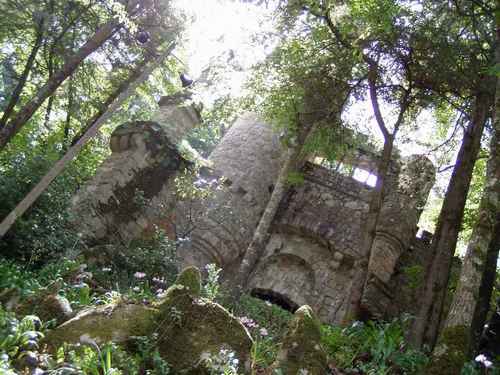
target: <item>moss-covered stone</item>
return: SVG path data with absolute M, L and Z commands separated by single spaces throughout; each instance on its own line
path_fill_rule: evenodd
M 124 343 L 132 336 L 148 335 L 154 330 L 155 317 L 158 310 L 141 305 L 127 304 L 121 304 L 114 306 L 102 306 L 85 310 L 80 313 L 72 319 L 64 323 L 48 333 L 46 336 L 45 341 L 48 345 L 55 348 L 63 343 L 79 343 L 81 337 L 86 335 L 99 344 L 111 341 L 118 343 Z
M 459 374 L 465 362 L 468 360 L 466 351 L 468 347 L 468 328 L 464 326 L 456 326 L 454 327 L 449 327 L 444 329 L 437 344 L 433 354 L 433 357 L 426 371 L 426 374 L 433 375 L 454 375 Z
M 201 290 L 201 274 L 198 268 L 193 266 L 191 266 L 184 269 L 178 276 L 174 284 L 174 285 L 179 286 L 183 286 L 191 296 L 196 297 L 200 296 Z
M 74 315 L 69 301 L 65 297 L 58 295 L 50 294 L 44 298 L 41 302 L 35 309 L 35 314 L 39 316 L 39 318 L 45 321 L 56 319 L 57 323 L 60 324 L 71 319 Z
M 309 306 L 304 305 L 296 311 L 278 353 L 276 363 L 272 366 L 276 369 L 280 369 L 284 375 L 294 375 L 304 373 L 311 375 L 322 375 L 327 373 L 327 359 L 326 354 L 321 345 L 321 340 L 320 323 Z
M 204 358 L 217 356 L 223 349 L 234 353 L 234 357 L 238 359 L 240 364 L 240 371 L 250 371 L 250 353 L 252 345 L 252 340 L 247 330 L 237 319 L 221 306 L 217 304 L 204 299 L 196 298 L 189 294 L 180 292 L 184 289 L 178 289 L 178 285 L 171 289 L 163 303 L 159 307 L 160 311 L 158 322 L 159 341 L 158 345 L 160 354 L 171 366 L 177 373 L 196 374 L 205 374 L 206 371 L 203 366 Z

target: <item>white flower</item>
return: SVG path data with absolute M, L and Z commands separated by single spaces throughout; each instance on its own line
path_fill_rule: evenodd
M 487 357 L 485 355 L 481 354 L 479 355 L 475 358 L 476 363 L 477 362 L 483 363 L 486 359 L 487 361 Z
M 138 292 L 140 291 L 140 288 L 137 286 L 133 288 L 133 291 Z
M 494 364 L 483 354 L 479 354 L 475 359 L 475 361 L 481 363 L 487 368 L 491 367 Z
M 266 328 L 261 328 L 259 331 L 260 335 L 263 336 L 267 336 L 268 334 L 268 332 Z
M 102 268 L 102 271 L 105 272 L 110 272 L 111 270 L 111 268 L 107 267 Z
M 136 272 L 135 274 L 134 272 L 134 277 L 138 279 L 141 279 L 145 277 L 146 275 L 145 273 L 141 272 Z
M 252 319 L 245 316 L 239 318 L 240 322 L 246 327 L 249 328 L 254 328 L 258 327 L 258 324 Z

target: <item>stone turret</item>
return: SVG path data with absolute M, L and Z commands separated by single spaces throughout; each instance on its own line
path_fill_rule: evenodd
M 178 171 L 182 170 L 188 163 L 180 154 L 177 145 L 187 132 L 200 122 L 199 113 L 193 104 L 183 95 L 175 95 L 161 99 L 159 110 L 155 117 L 156 121 L 136 121 L 123 124 L 115 129 L 110 138 L 111 155 L 98 169 L 94 178 L 77 193 L 73 200 L 71 213 L 76 227 L 86 242 L 90 244 L 102 242 L 122 241 L 126 243 L 141 236 L 144 231 L 152 230 L 152 223 L 160 225 L 168 232 L 172 232 L 172 215 L 175 202 L 173 183 Z
M 378 318 L 384 318 L 394 297 L 394 289 L 391 284 L 391 280 L 395 273 L 398 262 L 403 252 L 409 248 L 417 233 L 417 225 L 428 195 L 435 181 L 435 168 L 428 158 L 422 156 L 414 155 L 402 160 L 401 169 L 394 182 L 388 186 L 387 193 L 381 208 L 368 266 L 368 276 L 362 300 L 362 307 L 372 316 Z
M 265 123 L 254 114 L 247 114 L 236 121 L 209 157 L 213 170 L 209 178 L 224 178 L 224 189 L 217 191 L 209 205 L 202 221 L 195 224 L 195 229 L 191 234 L 190 242 L 179 250 L 179 257 L 183 265 L 195 265 L 201 267 L 209 263 L 214 263 L 226 270 L 234 269 L 229 266 L 238 261 L 250 243 L 253 233 L 268 202 L 280 169 L 281 147 L 278 137 L 269 124 Z

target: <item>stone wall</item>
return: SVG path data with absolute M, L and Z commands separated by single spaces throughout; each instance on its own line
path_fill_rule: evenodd
M 350 286 L 357 270 L 353 267 L 356 260 L 363 256 L 360 251 L 364 219 L 368 211 L 370 187 L 349 177 L 307 162 L 304 168 L 304 183 L 291 189 L 276 218 L 274 228 L 265 253 L 252 276 L 250 287 L 254 294 L 264 298 L 279 299 L 291 307 L 303 304 L 310 304 L 324 322 L 341 323 L 346 317 Z M 383 232 L 377 232 L 376 242 L 378 247 L 370 264 L 371 281 L 377 276 L 383 280 L 384 291 L 391 291 L 374 303 L 372 299 L 365 301 L 373 311 L 382 313 L 384 318 L 395 316 L 408 307 L 408 303 L 399 303 L 402 288 L 411 296 L 416 290 L 406 288 L 410 281 L 402 284 L 396 281 L 406 281 L 401 275 L 406 270 L 426 269 L 427 265 L 421 256 L 401 257 L 415 242 L 418 218 L 430 188 L 434 170 L 419 158 L 411 158 L 393 166 L 389 178 L 390 183 L 379 230 L 383 228 L 402 244 L 406 247 L 398 247 L 396 252 L 382 240 Z M 369 284 L 370 297 L 380 295 L 380 289 Z M 414 184 L 408 190 L 403 190 L 410 173 L 416 173 L 409 181 Z M 419 246 L 410 248 L 416 253 L 426 251 L 418 241 Z M 428 168 L 422 172 L 413 164 L 421 162 Z

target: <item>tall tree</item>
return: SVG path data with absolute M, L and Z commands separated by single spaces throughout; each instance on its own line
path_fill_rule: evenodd
M 420 302 L 421 308 L 413 326 L 412 339 L 413 344 L 419 347 L 425 342 L 434 347 L 441 320 L 441 316 L 451 270 L 451 264 L 461 226 L 467 196 L 474 166 L 480 147 L 480 142 L 484 127 L 489 115 L 491 103 L 491 93 L 488 87 L 488 79 L 483 79 L 480 83 L 475 100 L 473 112 L 469 124 L 464 132 L 464 136 L 445 196 L 432 243 L 432 249 L 434 256 L 433 262 L 426 279 L 424 296 Z
M 73 159 L 88 141 L 94 137 L 102 126 L 124 102 L 133 92 L 137 87 L 147 79 L 154 69 L 158 67 L 167 57 L 172 51 L 175 45 L 173 42 L 164 52 L 157 56 L 151 55 L 134 69 L 126 80 L 110 95 L 105 106 L 90 120 L 88 125 L 84 132 L 78 139 L 75 144 L 71 146 L 64 156 L 57 162 L 41 180 L 7 216 L 3 220 L 0 224 L 0 238 L 4 236 L 18 217 L 20 217 L 36 200 L 46 189 L 49 185 L 63 170 Z M 150 62 L 150 58 L 154 59 Z
M 0 124 L 0 150 L 2 150 L 8 143 L 21 129 L 48 97 L 54 94 L 57 89 L 80 65 L 84 59 L 100 47 L 119 29 L 124 26 L 123 20 L 119 17 L 115 17 L 99 27 L 93 36 L 73 54 L 67 58 L 65 62 L 60 69 L 52 74 L 47 82 L 37 91 L 36 95 L 17 112 L 9 121 L 4 124 Z M 130 3 L 127 9 L 129 17 L 135 16 L 149 9 L 144 6 L 150 7 L 152 5 L 148 2 L 142 2 L 137 0 Z
M 452 261 L 463 218 L 465 205 L 474 166 L 480 147 L 481 138 L 485 124 L 491 116 L 491 109 L 493 102 L 495 82 L 492 76 L 484 76 L 484 71 L 494 60 L 494 36 L 491 32 L 491 13 L 485 13 L 483 4 L 459 1 L 447 4 L 431 0 L 427 2 L 429 12 L 434 15 L 438 30 L 442 30 L 443 35 L 437 34 L 435 50 L 437 55 L 421 56 L 422 65 L 428 72 L 418 71 L 416 84 L 427 86 L 440 97 L 451 103 L 467 116 L 468 122 L 439 215 L 431 247 L 433 262 L 425 280 L 424 295 L 420 303 L 420 308 L 412 327 L 411 340 L 413 344 L 419 347 L 426 343 L 434 347 L 443 317 L 444 303 L 448 290 Z M 438 75 L 436 69 L 427 63 L 437 56 L 443 61 L 457 58 L 460 65 L 452 65 L 448 72 Z M 458 48 L 471 52 L 456 57 L 450 53 Z M 469 103 L 473 101 L 470 109 L 459 103 Z M 464 30 L 468 30 L 468 38 L 463 37 Z M 490 48 L 484 48 L 485 42 Z M 460 80 L 460 71 L 464 72 Z M 438 66 L 436 60 L 433 65 Z
M 35 40 L 21 75 L 18 80 L 17 84 L 12 93 L 9 101 L 6 107 L 0 120 L 0 129 L 4 127 L 5 124 L 12 114 L 16 105 L 17 105 L 21 95 L 21 93 L 28 79 L 30 73 L 32 69 L 38 52 L 42 44 L 44 34 L 44 30 L 45 20 L 43 16 L 40 16 L 36 28 L 36 35 Z
M 498 213 L 496 219 L 496 225 L 493 232 L 493 236 L 490 242 L 486 256 L 481 282 L 478 293 L 477 301 L 470 329 L 469 338 L 469 354 L 471 357 L 477 353 L 480 340 L 486 321 L 488 313 L 491 308 L 491 299 L 497 275 L 497 265 L 499 257 L 500 247 L 500 213 Z
M 486 176 L 486 180 L 479 208 L 477 221 L 471 236 L 463 261 L 459 280 L 445 324 L 442 336 L 446 336 L 447 332 L 453 331 L 455 340 L 460 331 L 464 341 L 464 355 L 467 355 L 467 347 L 471 339 L 469 334 L 476 308 L 479 301 L 481 281 L 486 265 L 488 250 L 493 237 L 496 226 L 497 214 L 500 210 L 500 88 L 500 84 L 497 78 L 492 133 Z M 500 15 L 497 21 L 497 39 L 495 51 L 495 66 L 500 66 Z

